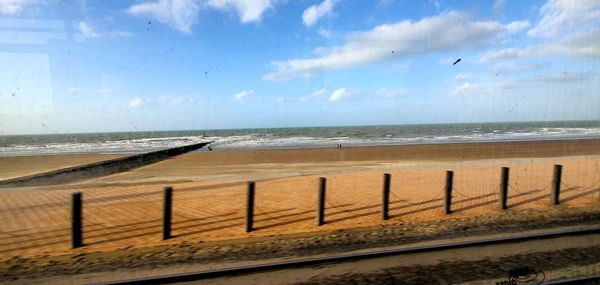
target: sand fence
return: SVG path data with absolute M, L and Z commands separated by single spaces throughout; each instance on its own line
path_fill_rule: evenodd
M 119 248 L 152 246 L 185 242 L 212 241 L 362 227 L 413 221 L 423 221 L 485 215 L 493 211 L 514 211 L 546 208 L 558 203 L 576 207 L 598 202 L 600 191 L 600 168 L 598 159 L 564 161 L 562 168 L 545 163 L 514 163 L 504 170 L 498 165 L 489 165 L 459 168 L 449 172 L 443 168 L 428 168 L 331 174 L 326 177 L 306 176 L 259 180 L 252 183 L 241 181 L 188 182 L 175 184 L 168 188 L 154 184 L 130 186 L 107 186 L 76 191 L 72 189 L 15 191 L 0 193 L 0 214 L 2 226 L 0 246 L 0 256 L 4 258 L 15 255 L 59 254 L 71 251 L 108 251 Z

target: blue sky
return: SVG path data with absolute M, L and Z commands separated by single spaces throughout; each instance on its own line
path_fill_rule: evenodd
M 134 1 L 98 0 L 60 1 L 56 0 L 0 0 L 0 134 L 276 127 L 505 121 L 600 119 L 600 0 L 481 1 L 337 0 L 145 0 Z

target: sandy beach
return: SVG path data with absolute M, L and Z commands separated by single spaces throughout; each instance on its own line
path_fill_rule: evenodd
M 130 171 L 66 185 L 0 189 L 0 269 L 10 276 L 35 272 L 53 275 L 62 270 L 82 272 L 82 264 L 87 264 L 85 272 L 115 267 L 141 266 L 163 262 L 166 247 L 169 256 L 185 255 L 189 246 L 214 258 L 216 249 L 236 245 L 241 253 L 253 252 L 253 244 L 262 243 L 259 251 L 276 253 L 282 242 L 289 239 L 308 238 L 315 249 L 322 248 L 320 239 L 312 241 L 311 236 L 325 235 L 324 241 L 338 241 L 344 244 L 365 243 L 365 237 L 340 240 L 336 232 L 354 230 L 370 232 L 378 228 L 401 232 L 414 231 L 419 239 L 432 234 L 445 238 L 452 234 L 468 235 L 463 229 L 485 225 L 483 232 L 492 231 L 500 224 L 511 225 L 510 231 L 517 231 L 539 223 L 546 223 L 544 227 L 578 221 L 597 216 L 600 199 L 600 140 L 573 140 L 565 141 L 520 142 L 335 148 L 193 152 Z M 83 155 L 76 155 L 0 158 L 0 172 L 7 177 L 112 158 L 116 155 Z M 70 200 L 72 192 L 83 192 L 83 248 L 70 249 Z M 163 241 L 161 236 L 163 191 L 164 186 L 173 186 L 172 239 Z M 246 234 L 244 225 L 247 181 L 256 181 L 254 231 Z M 315 212 L 319 177 L 327 177 L 325 225 L 315 226 Z M 454 171 L 453 214 L 447 215 L 442 212 L 445 173 L 448 169 Z M 554 163 L 563 165 L 560 206 L 550 206 L 550 190 Z M 384 222 L 380 217 L 383 173 L 391 173 L 390 219 Z M 497 209 L 501 167 L 510 167 L 508 210 Z M 345 249 L 334 242 L 330 248 Z M 410 240 L 397 240 L 397 233 L 393 244 Z
M 480 216 L 497 210 L 500 166 L 510 167 L 509 211 L 528 209 L 544 209 L 548 207 L 553 164 L 564 165 L 561 202 L 570 207 L 597 206 L 600 188 L 600 140 L 462 144 L 278 150 L 216 151 L 191 153 L 131 171 L 74 184 L 32 188 L 10 188 L 0 190 L 0 215 L 2 223 L 0 258 L 17 256 L 57 255 L 73 252 L 111 251 L 122 248 L 152 247 L 156 245 L 238 239 L 316 232 L 418 221 L 430 221 Z M 0 173 L 30 173 L 48 166 L 96 160 L 102 155 L 63 156 L 0 158 Z M 83 193 L 85 248 L 70 250 L 70 194 L 76 190 Z M 161 241 L 162 188 L 168 185 L 174 187 L 173 240 Z M 244 232 L 244 217 L 246 185 L 249 180 L 256 181 L 255 232 Z M 317 183 L 320 176 L 327 177 L 326 224 L 320 227 L 315 226 L 315 212 Z M 446 169 L 455 171 L 453 215 L 442 215 L 442 196 Z M 379 216 L 383 172 L 392 174 L 389 221 L 382 221 Z

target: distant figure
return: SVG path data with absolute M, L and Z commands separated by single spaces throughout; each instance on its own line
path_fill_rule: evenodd
M 461 58 L 458 59 L 452 64 L 455 65 L 461 61 Z
M 212 147 L 210 146 L 207 147 L 208 151 L 212 151 Z

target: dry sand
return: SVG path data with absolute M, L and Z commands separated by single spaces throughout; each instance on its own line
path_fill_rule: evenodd
M 422 221 L 431 221 L 484 216 L 497 211 L 500 166 L 510 166 L 509 213 L 548 208 L 553 163 L 564 164 L 561 201 L 569 207 L 597 207 L 600 193 L 600 140 L 581 141 L 562 141 L 507 143 L 453 144 L 443 145 L 282 150 L 223 151 L 192 153 L 128 172 L 70 185 L 21 189 L 5 189 L 0 192 L 0 259 L 7 259 L 13 256 L 30 257 L 42 255 L 59 255 L 67 253 L 108 252 L 118 249 L 148 247 L 163 245 L 274 236 Z M 75 191 L 83 191 L 84 209 L 84 248 L 70 250 L 70 194 Z M 161 242 L 162 186 L 174 186 L 173 239 Z M 23 162 L 27 160 L 47 161 L 43 165 L 59 165 L 54 156 L 33 158 L 11 158 L 12 164 L 0 159 L 0 173 L 31 173 L 43 168 Z M 255 231 L 249 234 L 244 232 L 245 187 L 248 180 L 256 180 Z M 327 176 L 326 225 L 316 228 L 314 219 L 318 176 Z M 455 170 L 454 213 L 446 216 L 441 213 L 445 170 Z M 392 174 L 392 192 L 390 202 L 391 219 L 384 222 L 379 217 L 382 177 L 385 172 Z M 74 155 L 60 157 L 75 161 L 83 161 L 91 157 Z

